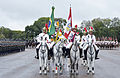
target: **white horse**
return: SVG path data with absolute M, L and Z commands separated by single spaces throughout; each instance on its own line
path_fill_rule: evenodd
M 58 70 L 60 70 L 60 74 L 62 74 L 63 68 L 63 55 L 62 57 L 63 53 L 63 49 L 62 51 L 63 45 L 63 41 L 60 41 L 57 43 L 56 44 L 54 47 L 54 54 L 55 64 L 54 68 L 55 66 L 55 74 L 59 73 L 58 72 Z
M 87 56 L 87 60 L 88 66 L 87 64 L 88 68 L 87 73 L 88 74 L 91 72 L 94 76 L 94 68 L 95 56 L 95 48 L 93 42 L 91 38 L 88 39 L 88 45 Z
M 75 39 L 71 47 L 70 54 L 70 58 L 71 64 L 70 65 L 71 69 L 71 73 L 74 74 L 74 73 L 78 74 L 78 63 L 80 58 L 79 55 L 79 50 L 77 40 L 76 36 Z
M 43 70 L 44 74 L 47 74 L 47 67 L 48 53 L 48 47 L 45 41 L 41 41 L 40 44 L 39 54 L 39 58 L 40 70 L 39 72 L 41 75 Z

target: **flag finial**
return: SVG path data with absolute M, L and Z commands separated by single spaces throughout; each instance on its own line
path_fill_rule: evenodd
M 54 5 L 53 7 L 52 5 L 52 9 L 55 9 Z

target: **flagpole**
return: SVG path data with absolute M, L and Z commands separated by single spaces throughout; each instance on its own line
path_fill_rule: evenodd
M 54 1 L 54 0 L 53 1 L 53 6 L 55 6 Z

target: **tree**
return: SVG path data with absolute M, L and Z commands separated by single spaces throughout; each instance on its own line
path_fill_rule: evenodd
M 47 22 L 48 25 L 49 21 L 49 17 L 42 17 L 40 18 L 36 21 L 32 24 L 34 25 L 26 26 L 25 28 L 26 38 L 30 39 L 31 38 L 35 37 L 36 36 L 40 33 L 42 32 L 42 28 L 44 27 Z M 56 22 L 59 21 L 59 25 L 62 29 L 64 24 L 65 26 L 66 24 L 66 20 L 61 18 L 55 18 L 55 24 L 56 26 Z

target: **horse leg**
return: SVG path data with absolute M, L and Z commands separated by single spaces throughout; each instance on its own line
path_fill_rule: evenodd
M 73 58 L 72 63 L 72 74 L 74 74 L 75 70 L 75 63 L 74 62 L 75 60 Z
M 73 68 L 73 64 L 71 56 L 70 58 L 70 72 L 72 73 Z
M 84 56 L 84 55 L 83 51 L 84 52 L 83 48 L 81 51 L 82 53 L 81 54 L 83 57 L 79 58 L 81 59 L 81 65 L 84 65 L 84 59 L 83 61 Z
M 50 60 L 50 55 L 48 50 L 47 57 L 47 72 L 49 72 Z
M 90 72 L 90 60 L 91 59 L 87 58 L 88 63 L 87 74 L 91 73 Z
M 78 74 L 78 63 L 77 61 L 76 68 L 76 74 Z
M 47 52 L 44 57 L 45 58 L 44 61 L 44 73 L 46 76 L 47 72 Z
M 74 62 L 73 65 L 73 73 L 72 71 L 73 75 L 76 71 L 75 68 L 76 70 L 76 66 Z
M 74 74 L 74 64 L 72 62 L 71 67 L 71 74 Z
M 58 64 L 57 66 L 58 62 L 58 59 L 55 55 L 55 74 L 59 73 L 58 72 Z
M 92 73 L 94 76 L 94 65 L 95 59 L 93 59 L 92 64 Z
M 68 63 L 69 60 L 70 62 L 70 58 L 66 57 L 65 60 L 65 64 L 67 68 L 66 68 L 69 72 L 69 67 L 70 67 Z
M 49 72 L 50 71 L 49 68 L 50 64 L 50 60 L 47 60 L 47 71 Z
M 40 69 L 39 74 L 42 74 L 42 61 L 40 55 L 42 53 L 39 53 L 39 61 Z
M 51 59 L 53 67 L 52 68 L 53 73 L 55 71 L 54 67 L 55 69 L 55 60 L 53 55 L 52 58 L 53 59 Z
M 63 71 L 63 65 L 64 67 L 63 62 L 64 59 L 61 55 L 60 62 L 60 71 L 61 75 Z

